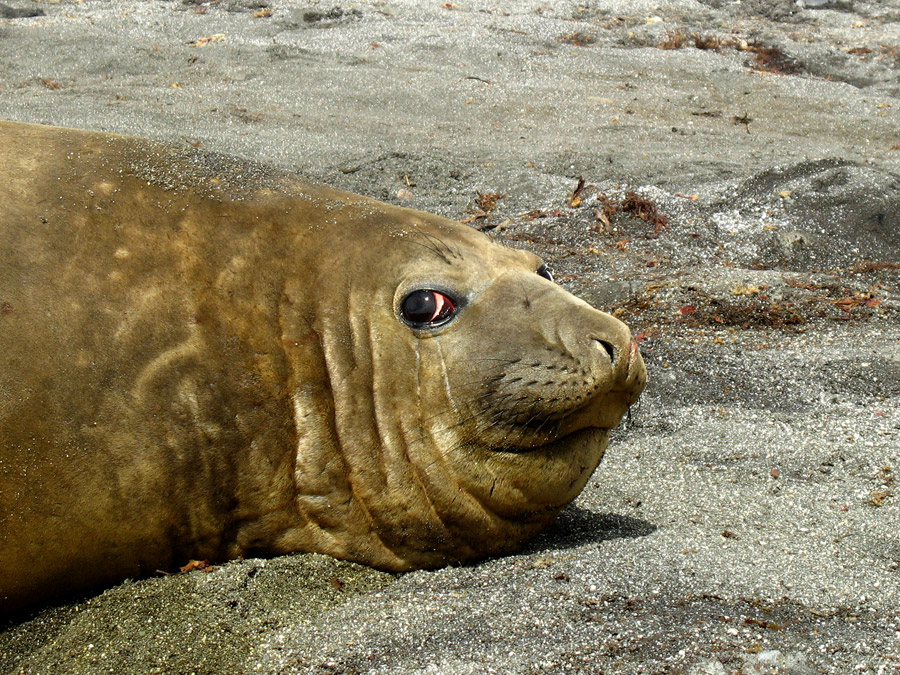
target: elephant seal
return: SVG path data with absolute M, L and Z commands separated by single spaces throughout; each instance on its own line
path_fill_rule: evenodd
M 517 550 L 579 493 L 603 455 L 609 433 L 644 387 L 646 370 L 626 326 L 556 286 L 536 255 L 500 246 L 481 233 L 455 222 L 309 183 L 254 163 L 137 138 L 18 123 L 0 123 L 0 606 L 6 611 L 183 565 L 189 559 L 224 560 L 244 556 L 316 551 L 392 571 L 428 568 Z

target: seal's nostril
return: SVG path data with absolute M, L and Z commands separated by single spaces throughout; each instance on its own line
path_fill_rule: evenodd
M 612 344 L 604 340 L 594 338 L 596 345 L 603 348 L 609 356 L 611 363 L 615 363 L 616 358 L 616 354 L 615 349 Z

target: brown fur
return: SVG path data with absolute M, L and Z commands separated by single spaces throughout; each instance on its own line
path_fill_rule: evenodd
M 625 326 L 535 274 L 539 261 L 529 253 L 507 249 L 459 223 L 307 183 L 248 162 L 128 137 L 14 123 L 0 123 L 0 614 L 68 593 L 175 568 L 190 558 L 220 560 L 248 554 L 317 551 L 391 570 L 429 567 L 514 550 L 548 523 L 581 489 L 603 454 L 607 434 L 642 390 L 646 373 Z M 451 289 L 466 301 L 455 320 L 435 331 L 414 331 L 397 316 L 404 293 L 419 287 Z M 616 348 L 612 363 L 598 339 Z

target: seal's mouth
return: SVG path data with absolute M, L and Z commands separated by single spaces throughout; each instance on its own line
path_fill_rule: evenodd
M 511 446 L 501 446 L 492 448 L 492 452 L 521 455 L 534 454 L 551 454 L 564 453 L 576 448 L 581 448 L 585 443 L 589 443 L 595 440 L 599 443 L 604 443 L 611 429 L 604 427 L 591 426 L 581 428 L 542 444 L 515 447 Z
M 611 429 L 616 427 L 624 417 L 632 402 L 626 394 L 616 391 L 609 391 L 604 394 L 594 397 L 585 404 L 561 417 L 553 416 L 541 420 L 532 418 L 525 424 L 510 425 L 491 447 L 496 452 L 523 454 L 538 452 L 549 452 L 563 451 L 567 448 L 580 445 L 584 439 L 592 434 L 600 434 L 606 439 Z

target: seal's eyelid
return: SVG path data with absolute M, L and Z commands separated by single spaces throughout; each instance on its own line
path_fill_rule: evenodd
M 554 281 L 553 275 L 546 264 L 541 264 L 536 271 L 538 275 L 552 282 Z

